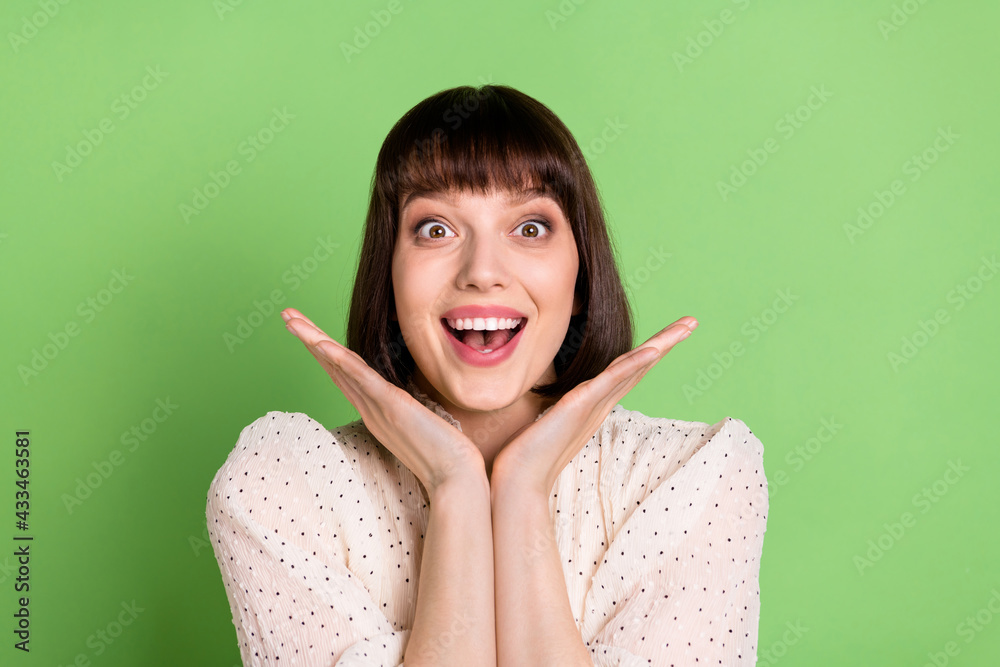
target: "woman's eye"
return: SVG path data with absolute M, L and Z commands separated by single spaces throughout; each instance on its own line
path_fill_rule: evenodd
M 418 226 L 417 231 L 419 237 L 426 238 L 445 238 L 450 230 L 441 223 L 433 221 L 423 221 Z M 424 234 L 425 230 L 429 230 L 428 234 Z M 454 236 L 453 232 L 451 235 Z
M 517 226 L 523 230 L 523 236 L 530 238 L 537 238 L 547 235 L 551 230 L 551 225 L 545 221 L 539 220 L 529 220 Z
M 417 224 L 415 230 L 418 238 L 438 239 L 452 237 L 456 235 L 444 224 L 434 220 L 425 220 Z M 551 225 L 547 222 L 543 220 L 528 220 L 518 225 L 517 229 L 521 229 L 523 238 L 541 238 L 551 233 Z

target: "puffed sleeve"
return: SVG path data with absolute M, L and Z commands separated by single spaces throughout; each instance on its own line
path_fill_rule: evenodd
M 743 422 L 728 417 L 711 427 L 693 427 L 680 438 L 676 431 L 666 438 L 647 433 L 629 465 L 632 480 L 626 487 L 608 491 L 606 511 L 611 517 L 610 543 L 588 594 L 587 604 L 592 613 L 585 617 L 582 634 L 597 667 L 634 667 L 654 665 L 755 665 L 759 615 L 759 570 L 768 504 L 762 445 Z
M 347 459 L 330 433 L 301 413 L 270 412 L 244 429 L 232 453 L 210 484 L 206 511 L 210 537 L 226 589 L 244 665 L 289 665 L 354 667 L 401 666 L 410 630 L 394 629 L 362 578 L 379 574 L 361 569 L 374 560 L 375 542 L 366 542 L 368 529 L 356 521 L 364 518 L 361 486 L 347 463 L 339 473 L 331 462 Z M 331 496 L 361 512 L 352 526 L 332 515 L 324 515 L 320 497 L 326 487 L 338 490 Z M 318 458 L 318 446 L 327 447 L 325 459 Z

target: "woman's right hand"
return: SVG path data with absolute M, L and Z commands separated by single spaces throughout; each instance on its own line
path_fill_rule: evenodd
M 359 413 L 367 429 L 420 480 L 431 497 L 439 486 L 446 481 L 468 478 L 486 480 L 484 459 L 479 449 L 467 436 L 423 405 L 407 392 L 387 381 L 357 354 L 336 342 L 296 309 L 288 308 L 281 313 L 287 328 L 300 339 Z

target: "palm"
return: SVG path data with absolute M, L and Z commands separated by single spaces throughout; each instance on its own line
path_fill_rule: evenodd
M 492 484 L 516 482 L 537 490 L 547 495 L 559 474 L 598 429 L 613 408 L 672 347 L 685 338 L 698 323 L 694 318 L 685 317 L 664 329 L 637 348 L 617 358 L 597 377 L 579 384 L 558 400 L 543 416 L 514 435 L 503 448 L 494 461 Z
M 444 480 L 459 475 L 472 475 L 484 468 L 482 454 L 472 441 L 440 417 L 429 410 L 406 391 L 388 382 L 358 355 L 336 342 L 298 311 L 289 308 L 282 314 L 288 316 L 286 327 L 299 338 L 321 365 L 344 395 L 358 411 L 365 425 L 375 438 L 394 454 L 431 492 Z

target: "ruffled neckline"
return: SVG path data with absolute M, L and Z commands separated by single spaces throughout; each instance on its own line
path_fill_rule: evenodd
M 462 429 L 460 422 L 456 419 L 445 409 L 437 402 L 422 391 L 420 389 L 411 378 L 408 382 L 406 389 L 413 397 L 430 410 L 461 431 Z M 533 421 L 536 421 L 546 414 L 554 405 L 554 404 L 541 412 Z

